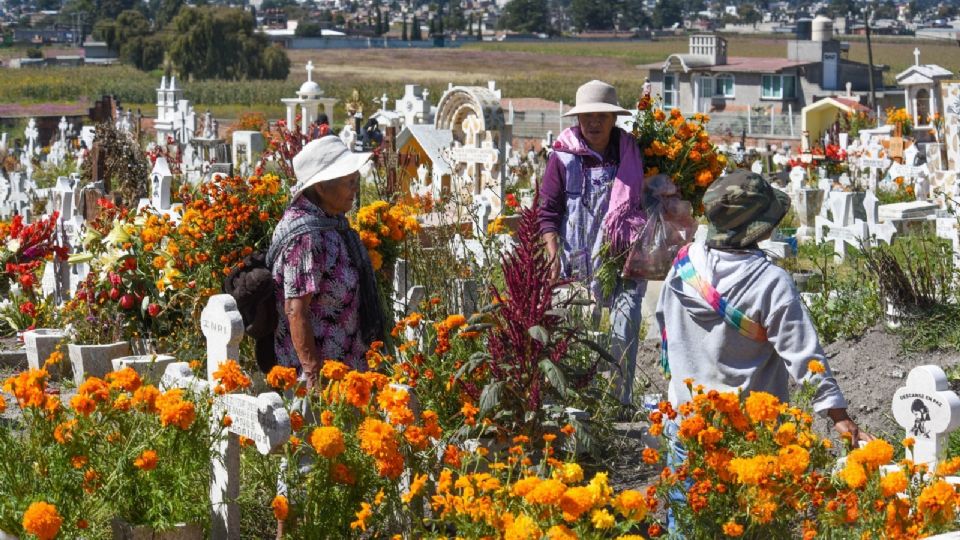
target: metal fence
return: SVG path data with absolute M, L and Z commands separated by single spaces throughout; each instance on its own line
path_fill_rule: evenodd
M 576 119 L 572 117 L 562 117 L 558 111 L 525 111 L 523 112 L 515 112 L 513 119 L 513 136 L 517 138 L 545 138 L 548 132 L 552 132 L 554 137 L 558 136 L 562 130 L 575 124 Z
M 746 136 L 769 136 L 799 138 L 801 134 L 801 119 L 799 114 L 783 114 L 769 113 L 759 114 L 748 110 L 744 112 L 732 113 L 714 113 L 710 114 L 709 130 L 711 134 L 731 136 L 738 136 L 746 132 Z

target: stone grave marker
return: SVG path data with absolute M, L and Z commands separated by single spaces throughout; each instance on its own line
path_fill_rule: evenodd
M 396 313 L 406 316 L 417 310 L 419 305 L 424 299 L 426 295 L 426 288 L 420 285 L 414 285 L 412 278 L 409 274 L 409 266 L 406 260 L 402 259 L 398 259 L 395 264 L 393 279 L 392 299 L 393 309 Z
M 912 452 L 912 458 L 915 463 L 924 463 L 934 467 L 938 461 L 945 457 L 948 433 L 960 427 L 960 399 L 950 388 L 949 382 L 944 372 L 939 366 L 931 365 L 914 367 L 908 375 L 905 385 L 895 392 L 892 404 L 892 411 L 897 423 L 906 430 L 906 436 L 913 438 L 915 442 Z
M 847 244 L 859 249 L 861 242 L 869 243 L 869 234 L 867 223 L 853 217 L 854 192 L 831 192 L 828 197 L 827 204 L 832 220 L 822 216 L 817 216 L 815 220 L 815 239 L 817 243 L 832 241 L 834 245 L 834 251 L 838 260 L 844 261 Z
M 24 341 L 28 367 L 32 369 L 40 369 L 52 353 L 56 351 L 62 352 L 64 356 L 59 369 L 50 369 L 51 380 L 58 380 L 70 377 L 70 364 L 67 358 L 67 350 L 64 331 L 57 329 L 36 329 L 24 332 Z
M 473 314 L 478 312 L 480 306 L 478 306 L 478 286 L 476 280 L 472 279 L 454 279 L 454 286 L 453 303 L 454 301 L 453 311 L 469 318 Z
M 804 179 L 806 175 L 804 168 L 800 166 L 794 166 L 791 170 L 789 174 L 790 179 L 791 183 L 791 189 L 793 192 L 797 192 L 803 188 L 802 184 Z
M 153 382 L 161 378 L 168 366 L 176 361 L 175 357 L 167 355 L 161 355 L 151 354 L 149 355 L 138 355 L 126 356 L 112 359 L 112 370 L 118 371 L 126 367 L 130 367 L 136 371 L 140 377 Z

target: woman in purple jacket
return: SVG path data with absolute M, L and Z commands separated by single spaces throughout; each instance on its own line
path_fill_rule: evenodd
M 598 305 L 611 307 L 611 355 L 620 362 L 620 372 L 615 379 L 615 391 L 622 404 L 629 405 L 632 401 L 632 388 L 641 320 L 640 307 L 647 282 L 620 279 L 612 295 L 604 298 L 595 279 L 597 254 L 605 241 L 622 249 L 628 245 L 634 232 L 645 219 L 639 202 L 643 181 L 642 161 L 636 138 L 615 125 L 617 116 L 632 114 L 620 107 L 614 87 L 600 81 L 590 81 L 577 90 L 576 106 L 564 116 L 577 116 L 578 124 L 563 131 L 555 143 L 540 188 L 540 226 L 552 264 L 552 276 L 577 279 L 589 287 Z

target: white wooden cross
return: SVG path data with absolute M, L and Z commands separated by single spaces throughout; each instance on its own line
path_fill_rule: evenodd
M 280 396 L 273 391 L 255 396 L 240 394 L 228 394 L 215 398 L 210 430 L 218 433 L 222 415 L 230 415 L 232 423 L 227 429 L 227 436 L 216 443 L 211 478 L 211 538 L 218 540 L 240 540 L 240 515 L 237 501 L 240 491 L 240 456 L 239 435 L 251 439 L 260 453 L 266 454 L 277 449 L 289 439 L 291 431 L 289 414 Z M 188 388 L 207 393 L 216 385 L 214 374 L 225 361 L 239 359 L 239 344 L 244 332 L 242 319 L 232 295 L 220 294 L 211 297 L 201 315 L 201 327 L 207 342 L 207 381 L 194 376 L 187 363 L 180 362 L 168 365 L 161 386 L 166 389 L 175 387 Z
M 413 281 L 409 273 L 409 266 L 407 261 L 403 259 L 397 259 L 393 275 L 393 287 L 391 297 L 394 312 L 404 317 L 417 310 L 420 304 L 424 299 L 426 295 L 426 289 L 421 285 L 414 285 Z
M 944 372 L 939 366 L 931 365 L 914 367 L 908 375 L 905 385 L 895 392 L 892 404 L 892 411 L 897 423 L 906 430 L 906 436 L 915 439 L 912 455 L 913 462 L 927 464 L 932 468 L 945 457 L 948 434 L 960 427 L 960 397 L 950 389 L 950 384 Z
M 37 145 L 37 141 L 39 134 L 39 132 L 34 118 L 30 118 L 24 133 L 26 139 L 28 143 L 27 152 L 31 156 L 37 153 L 38 150 Z
M 854 193 L 850 192 L 831 192 L 826 202 L 832 215 L 832 221 L 822 216 L 818 215 L 815 220 L 815 239 L 818 244 L 827 241 L 833 241 L 835 255 L 839 261 L 844 261 L 847 243 L 858 248 L 861 242 L 869 243 L 869 234 L 867 223 L 854 217 L 853 213 Z M 829 231 L 824 233 L 825 227 Z

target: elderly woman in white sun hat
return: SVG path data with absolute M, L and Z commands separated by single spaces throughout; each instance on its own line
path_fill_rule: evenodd
M 577 279 L 589 287 L 598 303 L 611 309 L 610 354 L 619 361 L 619 373 L 615 378 L 616 392 L 622 404 L 630 406 L 641 320 L 640 307 L 647 282 L 620 279 L 611 298 L 604 298 L 596 281 L 597 255 L 603 243 L 607 240 L 623 249 L 629 243 L 632 233 L 646 220 L 639 201 L 644 179 L 642 161 L 636 138 L 616 126 L 616 117 L 632 114 L 620 106 L 615 87 L 595 79 L 581 86 L 576 93 L 576 105 L 564 116 L 577 116 L 578 124 L 562 132 L 556 141 L 540 186 L 540 225 L 552 263 L 553 278 L 563 277 Z
M 274 345 L 278 365 L 297 368 L 309 388 L 315 384 L 324 361 L 330 359 L 341 361 L 356 369 L 365 369 L 365 354 L 371 342 L 384 339 L 385 318 L 378 294 L 372 265 L 358 235 L 349 225 L 344 214 L 352 209 L 359 189 L 360 170 L 369 159 L 370 153 L 352 153 L 338 137 L 328 136 L 309 142 L 292 160 L 297 183 L 292 189 L 291 202 L 275 230 L 268 259 L 272 264 L 279 316 Z

